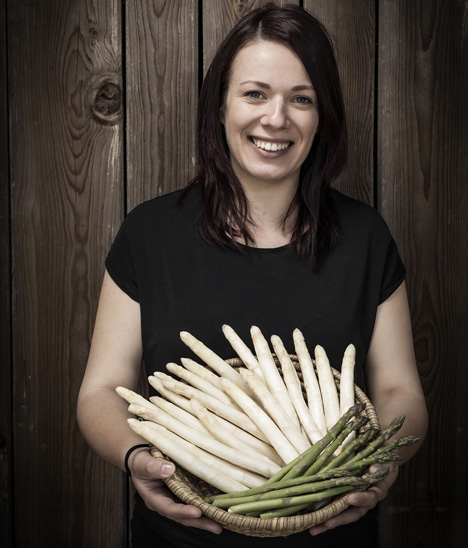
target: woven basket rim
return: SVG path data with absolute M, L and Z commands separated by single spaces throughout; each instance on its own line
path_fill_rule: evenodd
M 220 508 L 215 507 L 208 503 L 188 485 L 184 475 L 186 471 L 176 464 L 176 472 L 169 478 L 164 480 L 170 491 L 182 502 L 198 507 L 204 515 L 222 525 L 226 529 L 249 536 L 268 537 L 286 536 L 300 532 L 319 524 L 341 513 L 349 507 L 346 498 L 351 492 L 337 498 L 322 508 L 313 512 L 278 518 L 267 518 L 253 517 L 230 513 Z M 366 427 L 381 428 L 374 408 L 368 397 L 358 386 L 354 384 L 356 402 L 366 403 L 364 412 L 370 420 Z M 151 446 L 151 454 L 156 458 L 163 458 L 170 461 L 158 448 Z M 225 360 L 234 367 L 245 366 L 238 357 Z M 336 385 L 339 389 L 341 373 L 332 367 Z M 296 355 L 290 355 L 296 367 L 298 363 Z M 205 483 L 201 479 L 199 483 Z

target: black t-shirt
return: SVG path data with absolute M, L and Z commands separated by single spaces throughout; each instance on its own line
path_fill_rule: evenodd
M 373 331 L 377 307 L 404 281 L 405 271 L 394 241 L 382 217 L 371 207 L 333 190 L 330 194 L 332 205 L 339 221 L 340 230 L 338 243 L 321 257 L 315 271 L 308 261 L 298 258 L 287 246 L 271 249 L 262 249 L 249 247 L 225 248 L 205 241 L 196 230 L 196 218 L 200 199 L 198 189 L 193 189 L 181 203 L 179 191 L 148 201 L 135 208 L 125 219 L 106 260 L 106 268 L 119 287 L 140 304 L 144 360 L 148 374 L 164 370 L 167 362 L 179 362 L 181 357 L 198 358 L 180 341 L 179 331 L 188 331 L 223 358 L 235 357 L 235 353 L 225 339 L 221 329 L 223 324 L 229 324 L 251 348 L 249 330 L 252 325 L 257 325 L 268 339 L 274 334 L 280 336 L 289 352 L 294 353 L 292 334 L 295 327 L 301 330 L 311 353 L 317 344 L 324 346 L 333 367 L 339 370 L 345 347 L 352 342 L 356 348 L 356 371 L 363 367 Z M 203 546 L 229 546 L 228 539 L 234 538 L 232 546 L 237 545 L 239 537 L 224 533 L 220 536 L 210 535 L 210 543 Z M 198 546 L 196 530 L 179 527 L 181 534 L 187 533 L 186 545 L 180 539 L 175 546 Z M 294 536 L 295 548 L 300 548 L 299 538 L 304 538 L 304 546 L 323 546 L 307 534 Z M 153 513 L 161 535 L 165 534 L 164 521 Z M 246 536 L 241 541 L 249 546 L 264 546 Z
M 362 367 L 369 347 L 377 308 L 403 281 L 405 272 L 394 241 L 382 217 L 370 206 L 349 198 L 336 191 L 332 191 L 332 202 L 340 222 L 339 242 L 320 261 L 315 272 L 307 260 L 298 259 L 287 246 L 271 249 L 261 249 L 243 246 L 238 249 L 222 248 L 204 241 L 194 227 L 199 200 L 197 191 L 191 191 L 183 202 L 179 203 L 181 192 L 177 191 L 141 204 L 128 215 L 112 246 L 106 261 L 107 270 L 119 287 L 140 304 L 141 310 L 144 357 L 148 373 L 165 370 L 166 363 L 193 356 L 179 338 L 179 331 L 187 330 L 224 358 L 234 357 L 234 353 L 222 334 L 221 328 L 224 323 L 231 325 L 246 343 L 250 342 L 249 330 L 252 325 L 258 326 L 267 338 L 279 334 L 289 351 L 293 353 L 292 332 L 296 327 L 301 330 L 311 351 L 318 344 L 324 347 L 334 368 L 340 369 L 342 356 L 347 345 L 353 343 L 357 349 L 356 368 Z

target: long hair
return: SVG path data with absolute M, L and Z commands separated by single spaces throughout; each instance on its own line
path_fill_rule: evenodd
M 318 99 L 319 128 L 308 156 L 301 168 L 298 189 L 284 220 L 294 211 L 295 217 L 290 246 L 302 257 L 307 257 L 315 264 L 318 253 L 336 240 L 338 232 L 338 226 L 328 199 L 330 183 L 340 172 L 345 164 L 347 152 L 347 135 L 344 108 L 339 76 L 332 44 L 327 32 L 320 22 L 302 8 L 292 5 L 281 7 L 271 4 L 252 11 L 237 23 L 221 44 L 208 70 L 200 91 L 198 110 L 196 146 L 197 152 L 197 175 L 190 183 L 188 189 L 196 185 L 201 189 L 202 203 L 198 219 L 198 228 L 205 239 L 223 246 L 236 245 L 234 238 L 240 236 L 248 243 L 253 243 L 248 220 L 248 203 L 240 182 L 232 169 L 228 148 L 220 118 L 220 110 L 223 105 L 229 84 L 230 70 L 235 56 L 244 46 L 258 39 L 278 42 L 289 46 L 301 60 L 314 87 Z

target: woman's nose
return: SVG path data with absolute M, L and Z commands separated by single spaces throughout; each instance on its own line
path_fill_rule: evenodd
M 264 114 L 262 118 L 262 122 L 264 125 L 268 125 L 275 128 L 282 128 L 287 127 L 288 123 L 287 108 L 284 100 L 280 98 L 276 98 L 269 101 L 265 106 L 265 110 Z

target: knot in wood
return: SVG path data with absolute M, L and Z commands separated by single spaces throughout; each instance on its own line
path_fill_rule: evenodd
M 107 82 L 100 87 L 97 92 L 92 105 L 92 109 L 96 116 L 102 119 L 108 119 L 109 123 L 121 110 L 122 106 L 122 93 L 120 87 L 116 84 L 111 82 Z
M 114 125 L 118 123 L 122 114 L 122 90 L 116 78 L 110 75 L 102 76 L 93 79 L 89 84 L 86 102 L 89 114 L 99 123 L 109 125 Z

